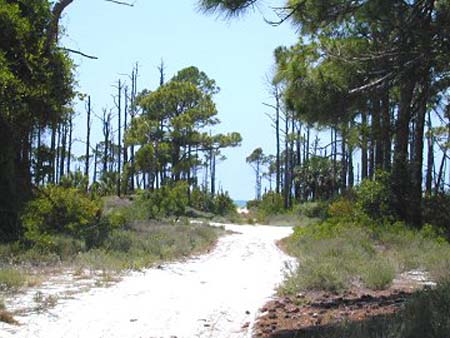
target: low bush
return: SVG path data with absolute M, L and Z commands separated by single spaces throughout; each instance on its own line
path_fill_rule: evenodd
M 322 201 L 318 201 L 320 202 L 309 202 L 301 203 L 297 205 L 294 206 L 294 213 L 300 216 L 305 216 L 309 218 L 325 219 L 327 217 L 328 213 L 327 214 L 328 206 L 328 202 Z
M 381 171 L 376 171 L 375 180 L 367 179 L 363 180 L 359 186 L 355 188 L 356 198 L 356 206 L 363 212 L 371 218 L 375 220 L 390 219 L 395 219 L 395 213 L 392 207 L 393 203 L 393 195 L 391 189 L 391 178 L 388 173 Z
M 425 223 L 432 224 L 440 229 L 447 239 L 450 239 L 450 195 L 441 193 L 436 195 L 426 196 L 423 201 L 423 220 Z
M 136 197 L 135 202 L 135 207 L 138 211 L 134 216 L 143 220 L 156 219 L 160 219 L 168 217 L 173 217 L 178 218 L 184 215 L 188 204 L 188 186 L 186 182 L 176 182 L 178 183 L 168 184 L 163 186 L 159 189 L 151 191 L 149 190 L 139 192 Z
M 100 220 L 101 210 L 99 201 L 91 199 L 81 191 L 74 188 L 67 188 L 50 185 L 40 189 L 38 194 L 35 199 L 31 200 L 26 207 L 22 215 L 22 222 L 25 229 L 25 238 L 43 250 L 47 250 L 54 251 L 58 249 L 58 243 L 57 239 L 62 239 L 58 236 L 68 236 L 80 240 L 84 240 L 92 236 L 92 233 L 96 232 Z

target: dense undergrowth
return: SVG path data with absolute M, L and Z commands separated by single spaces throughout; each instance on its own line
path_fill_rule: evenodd
M 341 323 L 310 328 L 279 336 L 286 337 L 328 337 L 332 338 L 393 337 L 397 338 L 410 337 L 449 337 L 450 323 L 448 315 L 450 311 L 450 197 L 446 195 L 425 196 L 422 211 L 424 223 L 421 227 L 414 227 L 400 221 L 393 207 L 394 203 L 389 187 L 389 179 L 384 173 L 379 173 L 377 181 L 363 181 L 361 185 L 342 196 L 327 202 L 310 202 L 295 206 L 291 210 L 283 211 L 280 196 L 267 196 L 250 206 L 254 207 L 254 215 L 266 220 L 285 218 L 292 225 L 298 225 L 291 236 L 283 241 L 283 245 L 289 254 L 297 258 L 299 265 L 287 273 L 285 281 L 279 288 L 279 294 L 288 296 L 310 291 L 342 292 L 353 287 L 380 290 L 388 289 L 401 273 L 418 269 L 436 283 L 436 287 L 419 291 L 411 297 L 402 310 L 393 315 L 380 316 L 363 321 Z M 307 224 L 301 222 L 305 219 L 309 219 Z
M 304 290 L 316 290 L 341 291 L 355 285 L 359 285 L 376 290 L 384 289 L 390 286 L 396 276 L 401 273 L 412 270 L 422 270 L 427 272 L 434 281 L 444 280 L 450 273 L 450 245 L 429 226 L 425 227 L 421 230 L 410 229 L 400 223 L 381 226 L 372 226 L 337 218 L 332 218 L 320 224 L 304 227 L 298 227 L 293 235 L 284 242 L 289 253 L 298 258 L 299 267 L 290 273 L 280 292 L 287 294 L 294 294 Z
M 328 203 L 323 201 L 307 202 L 299 204 L 295 204 L 292 208 L 284 209 L 283 196 L 270 191 L 264 195 L 261 200 L 255 200 L 247 202 L 247 207 L 250 211 L 246 221 L 249 223 L 256 223 L 270 225 L 276 225 L 303 226 L 311 224 L 315 224 L 327 217 L 327 209 Z
M 375 181 L 367 180 L 346 194 L 331 201 L 309 202 L 296 205 L 286 212 L 283 207 L 283 197 L 274 193 L 266 194 L 261 201 L 251 201 L 248 206 L 259 221 L 273 221 L 283 224 L 298 225 L 295 229 L 294 234 L 284 241 L 284 245 L 289 254 L 297 257 L 299 263 L 297 268 L 289 272 L 285 284 L 279 289 L 282 294 L 294 294 L 307 290 L 341 291 L 356 286 L 361 286 L 376 290 L 387 289 L 399 274 L 412 270 L 422 270 L 435 282 L 445 281 L 450 275 L 450 245 L 448 241 L 450 218 L 450 200 L 447 195 L 428 196 L 424 199 L 423 216 L 426 223 L 420 228 L 410 226 L 399 220 L 393 207 L 395 204 L 389 186 L 390 179 L 387 174 L 379 172 Z
M 164 261 L 176 259 L 204 250 L 213 244 L 223 232 L 222 228 L 212 227 L 202 223 L 191 224 L 187 217 L 188 210 L 196 210 L 197 214 L 212 216 L 212 212 L 223 215 L 235 212 L 234 204 L 226 194 L 219 194 L 214 198 L 200 191 L 194 191 L 189 202 L 186 196 L 185 186 L 180 184 L 157 191 L 140 192 L 130 198 L 98 197 L 75 187 L 49 186 L 40 189 L 34 200 L 29 202 L 22 215 L 23 235 L 21 240 L 0 245 L 0 291 L 11 291 L 40 283 L 36 273 L 29 273 L 33 267 L 69 267 L 79 270 L 117 272 L 127 269 L 141 269 Z M 203 206 L 203 210 L 191 208 Z

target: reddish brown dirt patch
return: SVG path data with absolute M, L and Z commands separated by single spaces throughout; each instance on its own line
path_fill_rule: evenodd
M 262 314 L 255 324 L 254 337 L 267 338 L 277 336 L 280 332 L 304 330 L 326 326 L 344 321 L 358 321 L 381 315 L 391 314 L 399 310 L 408 298 L 414 292 L 414 288 L 396 289 L 391 289 L 383 291 L 373 291 L 355 288 L 342 293 L 310 292 L 296 296 L 284 297 L 279 298 L 268 303 L 261 310 Z

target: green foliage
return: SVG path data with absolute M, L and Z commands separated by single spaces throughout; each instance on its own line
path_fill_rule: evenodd
M 247 209 L 251 210 L 252 209 L 257 209 L 259 206 L 261 201 L 259 200 L 249 200 L 246 205 Z
M 338 177 L 340 177 L 340 163 L 334 164 L 332 160 L 326 157 L 316 156 L 312 156 L 300 166 L 296 168 L 294 178 L 297 185 L 300 190 L 304 200 L 327 200 L 332 197 L 336 186 L 340 184 Z
M 101 247 L 80 254 L 76 260 L 76 264 L 93 269 L 110 270 L 116 271 L 126 269 L 140 269 L 148 267 L 158 262 L 180 258 L 205 249 L 216 241 L 224 229 L 207 226 L 202 224 L 194 224 L 190 225 L 159 225 L 147 226 L 139 231 L 135 230 L 115 230 L 110 234 Z
M 301 290 L 318 290 L 339 291 L 350 287 L 352 281 L 356 278 L 361 278 L 370 262 L 378 256 L 371 240 L 370 234 L 355 226 L 347 225 L 334 225 L 325 222 L 319 225 L 296 228 L 294 233 L 286 242 L 289 252 L 299 258 L 299 267 L 288 278 L 288 290 L 282 287 L 281 291 L 285 293 L 297 292 Z M 292 290 L 293 284 L 297 289 Z
M 203 190 L 198 187 L 195 187 L 192 191 L 191 193 L 190 202 L 191 207 L 198 210 L 205 212 L 214 212 L 215 207 L 213 199 L 209 193 Z
M 185 214 L 186 207 L 188 206 L 188 184 L 183 181 L 169 184 L 163 186 L 159 189 L 151 191 L 144 191 L 139 193 L 136 198 L 136 207 L 142 211 L 141 217 L 146 220 L 153 219 L 159 219 L 167 217 L 173 217 L 178 218 Z
M 393 224 L 389 223 L 381 224 L 373 221 L 359 211 L 350 215 L 348 210 L 352 204 L 347 200 L 341 200 L 331 204 L 330 209 L 334 209 L 340 212 L 331 211 L 332 217 L 320 223 L 309 226 L 295 228 L 294 234 L 285 241 L 288 252 L 298 258 L 299 262 L 298 268 L 290 273 L 284 286 L 280 289 L 282 293 L 294 293 L 304 290 L 314 289 L 335 291 L 349 288 L 355 280 L 360 280 L 364 286 L 373 289 L 386 289 L 398 273 L 413 270 L 426 270 L 435 281 L 444 281 L 450 277 L 450 244 L 444 240 L 435 227 L 427 226 L 420 231 L 409 228 L 400 222 Z
M 87 190 L 88 185 L 89 181 L 88 177 L 84 175 L 81 171 L 77 171 L 75 172 L 71 172 L 61 178 L 60 183 L 61 186 L 65 188 L 75 188 L 81 191 L 86 190 Z
M 214 198 L 214 213 L 221 216 L 224 216 L 228 214 L 235 214 L 236 212 L 236 207 L 233 200 L 231 198 L 228 194 L 227 192 L 219 192 L 221 193 L 215 195 Z
M 447 238 L 450 238 L 450 194 L 436 194 L 438 195 L 425 196 L 423 203 L 423 219 L 425 223 L 432 224 L 438 227 L 444 231 Z
M 323 219 L 327 218 L 328 202 L 322 201 L 318 201 L 320 202 L 307 202 L 298 204 L 294 206 L 293 211 L 296 214 L 305 216 L 309 218 L 314 218 Z
M 284 212 L 284 200 L 282 195 L 274 192 L 269 192 L 265 194 L 264 195 L 261 200 L 258 204 L 258 211 L 261 215 L 261 216 L 278 214 Z
M 100 221 L 101 209 L 98 201 L 92 200 L 83 193 L 74 188 L 67 188 L 50 185 L 39 190 L 37 197 L 28 203 L 22 215 L 22 221 L 25 228 L 25 238 L 43 249 L 55 250 L 59 246 L 58 243 L 62 238 L 57 236 L 69 236 L 75 239 L 87 240 L 97 232 Z M 60 244 L 63 248 L 64 243 Z
M 190 206 L 195 209 L 203 212 L 210 213 L 221 216 L 225 216 L 227 215 L 236 213 L 236 207 L 233 201 L 227 192 L 220 192 L 213 197 L 209 193 L 204 191 L 197 187 L 196 187 L 191 191 L 190 200 Z
M 10 268 L 0 268 L 0 290 L 18 289 L 26 284 L 27 280 L 27 279 L 26 275 L 22 272 L 16 269 Z
M 31 136 L 35 134 L 38 125 L 43 131 L 50 126 L 56 127 L 66 120 L 69 114 L 68 104 L 73 96 L 73 84 L 72 63 L 65 52 L 53 41 L 48 41 L 48 33 L 53 17 L 50 0 L 14 1 L 0 0 L 0 30 L 2 34 L 0 45 L 0 188 L 2 192 L 0 200 L 0 238 L 5 239 L 15 239 L 21 236 L 18 216 L 23 204 L 31 195 L 32 164 L 24 154 L 33 150 L 29 148 Z M 34 173 L 38 179 L 43 175 L 39 167 Z
M 361 278 L 364 284 L 369 288 L 375 290 L 383 290 L 389 287 L 396 276 L 397 272 L 397 269 L 393 261 L 387 257 L 384 257 L 378 254 L 368 265 L 363 267 L 361 274 Z
M 373 219 L 377 220 L 381 220 L 385 218 L 391 218 L 395 215 L 392 209 L 392 195 L 390 187 L 390 177 L 388 173 L 379 171 L 377 171 L 375 180 L 366 179 L 362 181 L 360 185 L 355 189 L 357 201 L 356 206 Z
M 212 97 L 220 91 L 213 80 L 208 78 L 206 74 L 195 67 L 188 67 L 180 71 L 169 81 L 154 91 L 145 91 L 139 96 L 138 104 L 142 110 L 142 114 L 133 120 L 125 136 L 127 145 L 139 145 L 136 155 L 136 170 L 153 179 L 153 186 L 156 177 L 162 172 L 170 175 L 173 181 L 179 181 L 184 177 L 189 177 L 192 173 L 193 169 L 203 164 L 201 154 L 207 163 L 211 156 L 219 157 L 221 148 L 236 147 L 241 143 L 242 139 L 239 133 L 220 134 L 212 135 L 206 129 L 218 123 L 216 106 Z M 190 180 L 188 184 L 192 184 L 194 180 Z

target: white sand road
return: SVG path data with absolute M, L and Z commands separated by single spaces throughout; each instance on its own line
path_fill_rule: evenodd
M 259 308 L 273 295 L 276 287 L 282 280 L 286 264 L 292 263 L 292 259 L 277 248 L 276 241 L 289 235 L 293 229 L 288 227 L 227 225 L 226 229 L 235 232 L 221 238 L 216 247 L 211 253 L 192 258 L 184 262 L 171 263 L 139 273 L 131 273 L 120 282 L 108 288 L 95 288 L 85 293 L 79 293 L 72 299 L 61 300 L 54 308 L 42 313 L 32 313 L 18 318 L 21 326 L 0 325 L 0 337 L 61 338 L 101 338 L 127 337 L 158 338 L 205 337 L 232 338 L 251 337 L 251 330 Z

